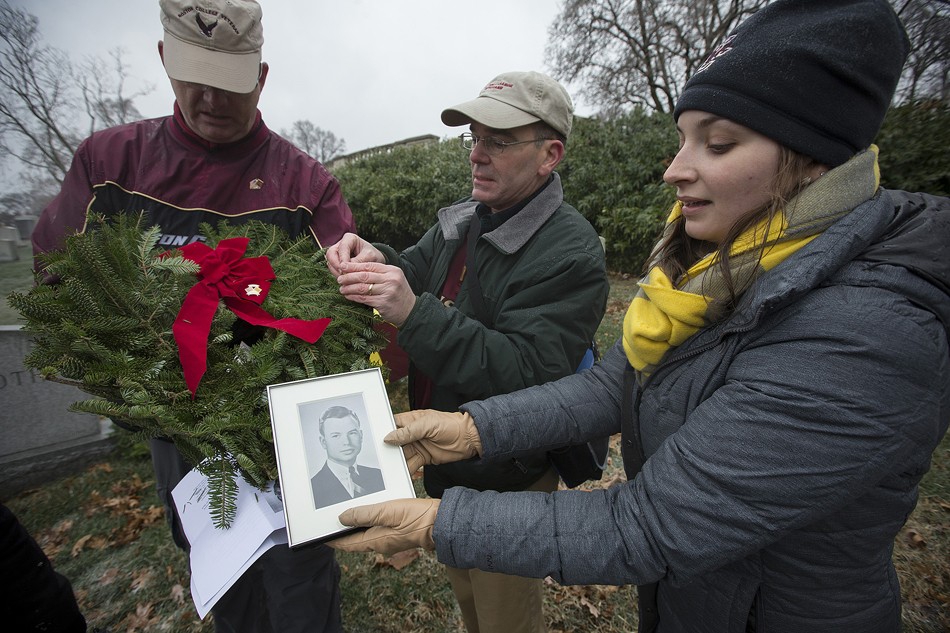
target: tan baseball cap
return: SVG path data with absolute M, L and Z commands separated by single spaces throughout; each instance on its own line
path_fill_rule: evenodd
M 497 129 L 508 129 L 543 121 L 566 137 L 570 135 L 573 119 L 573 104 L 566 90 L 553 78 L 539 72 L 529 71 L 525 72 L 507 72 L 496 77 L 484 87 L 477 98 L 444 110 L 441 114 L 442 123 L 451 126 L 459 126 L 475 122 Z
M 263 44 L 262 11 L 258 3 L 251 0 L 160 0 L 161 19 L 164 30 L 163 58 L 167 74 L 172 79 L 201 84 L 236 93 L 250 93 L 256 87 L 260 73 L 261 49 Z

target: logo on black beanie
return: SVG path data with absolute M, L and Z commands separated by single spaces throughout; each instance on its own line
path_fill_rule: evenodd
M 707 69 L 719 58 L 723 56 L 732 50 L 731 44 L 736 38 L 738 34 L 732 34 L 722 41 L 707 58 L 696 72 L 699 73 Z

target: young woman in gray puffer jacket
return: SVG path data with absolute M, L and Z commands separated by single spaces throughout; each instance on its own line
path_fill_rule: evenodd
M 414 499 L 354 508 L 340 516 L 343 524 L 370 528 L 332 543 L 340 549 L 390 552 L 420 546 L 434 549 L 444 564 L 557 580 L 566 584 L 638 584 L 641 631 L 730 633 L 759 632 L 897 632 L 901 624 L 900 589 L 891 558 L 894 538 L 917 502 L 917 487 L 950 420 L 950 199 L 880 189 L 875 137 L 891 99 L 909 46 L 903 28 L 886 0 L 778 0 L 756 13 L 725 39 L 687 83 L 674 110 L 681 147 L 664 175 L 679 197 L 625 318 L 623 337 L 593 369 L 546 385 L 464 405 L 458 414 L 422 410 L 396 416 L 399 427 L 386 441 L 403 445 L 410 467 L 467 458 L 506 459 L 541 448 L 552 449 L 620 431 L 627 482 L 594 492 L 494 493 L 451 488 L 441 500 Z

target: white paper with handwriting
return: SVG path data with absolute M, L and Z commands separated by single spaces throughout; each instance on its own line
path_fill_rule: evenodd
M 287 540 L 282 502 L 275 493 L 272 486 L 266 491 L 259 490 L 238 475 L 237 512 L 228 530 L 215 528 L 208 510 L 208 482 L 205 476 L 193 469 L 185 476 L 172 492 L 183 529 L 190 543 L 191 592 L 199 617 L 204 618 L 217 601 L 262 554 L 275 545 L 286 546 Z

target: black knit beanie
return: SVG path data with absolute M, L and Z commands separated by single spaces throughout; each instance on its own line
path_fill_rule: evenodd
M 797 152 L 834 167 L 870 145 L 880 128 L 902 71 L 909 45 L 903 26 L 886 0 L 777 0 L 748 18 L 714 50 L 697 72 L 688 81 L 674 109 L 675 120 L 685 110 L 699 110 L 727 118 L 756 131 Z

